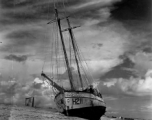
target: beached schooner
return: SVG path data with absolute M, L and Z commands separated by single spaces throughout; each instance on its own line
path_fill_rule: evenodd
M 55 22 L 56 24 L 57 29 L 56 29 L 58 33 L 55 35 L 59 35 L 59 37 L 56 37 L 60 40 L 55 42 L 54 46 L 55 50 L 51 50 L 54 52 L 53 57 L 52 63 L 55 68 L 51 70 L 56 72 L 57 73 L 52 75 L 55 75 L 50 77 L 43 72 L 41 74 L 46 80 L 50 82 L 50 85 L 54 87 L 54 88 L 59 92 L 55 94 L 55 96 L 54 100 L 60 112 L 68 116 L 74 116 L 84 118 L 91 120 L 99 120 L 101 116 L 105 113 L 106 109 L 106 107 L 104 101 L 100 92 L 95 88 L 91 85 L 91 81 L 87 74 L 86 69 L 86 65 L 84 68 L 84 59 L 82 62 L 82 58 L 77 44 L 73 33 L 73 29 L 78 27 L 73 27 L 71 26 L 69 16 L 67 17 L 60 18 L 58 14 L 58 10 L 59 9 L 55 8 L 55 19 L 49 23 Z M 67 76 L 64 76 L 67 82 L 68 80 L 69 82 L 70 87 L 68 88 L 58 84 L 60 83 L 55 81 L 62 81 L 63 77 L 59 71 L 63 68 L 62 64 L 64 63 Z M 63 19 L 67 24 L 65 25 L 69 27 L 65 29 L 62 29 L 61 22 Z M 63 33 L 65 33 L 69 35 L 69 43 L 67 43 L 63 34 Z M 63 55 L 62 55 L 58 52 L 62 52 Z M 60 45 L 61 47 L 58 46 Z

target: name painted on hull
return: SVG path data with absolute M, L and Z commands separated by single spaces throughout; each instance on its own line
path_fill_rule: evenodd
M 73 105 L 78 105 L 83 103 L 83 99 L 81 98 L 73 98 L 72 101 Z
M 104 103 L 102 98 L 99 97 L 89 93 L 71 92 L 66 92 L 62 94 L 58 94 L 55 99 L 55 101 L 57 105 L 59 111 L 62 112 L 63 112 L 64 109 L 72 109 L 85 107 L 89 107 L 93 105 L 96 106 L 105 106 L 105 103 Z

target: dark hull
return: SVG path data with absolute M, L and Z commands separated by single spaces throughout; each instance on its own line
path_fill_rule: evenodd
M 101 116 L 105 114 L 106 110 L 106 107 L 100 106 L 96 106 L 92 107 L 88 107 L 76 109 L 71 109 L 63 112 L 65 115 L 70 116 L 79 117 L 84 118 L 90 120 L 99 120 Z

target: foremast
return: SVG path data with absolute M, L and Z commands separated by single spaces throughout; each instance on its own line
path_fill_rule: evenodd
M 64 56 L 67 68 L 69 79 L 71 87 L 71 90 L 74 90 L 74 87 L 72 81 L 73 79 L 72 72 L 71 72 L 69 63 L 66 50 L 64 41 L 62 32 L 61 28 L 60 19 L 58 16 L 58 11 L 55 7 L 55 11 L 56 19 L 57 23 L 60 35 L 62 46 L 64 54 Z
M 58 11 L 55 7 L 55 15 L 56 19 L 55 17 L 56 20 L 55 20 L 57 23 L 60 36 L 63 50 L 65 60 L 67 68 L 69 79 L 71 87 L 71 90 L 74 91 L 75 90 L 72 82 L 73 79 L 72 72 L 71 72 L 69 63 L 66 50 L 64 41 L 62 32 L 61 27 L 61 23 L 60 22 L 61 20 L 58 16 Z M 48 77 L 48 76 L 43 73 L 41 75 L 50 81 L 54 82 Z M 58 90 L 60 91 L 59 85 L 55 84 L 57 85 L 53 87 L 55 87 L 56 88 L 57 87 Z

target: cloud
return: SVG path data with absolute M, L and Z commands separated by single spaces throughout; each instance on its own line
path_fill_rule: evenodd
M 112 69 L 114 69 L 112 68 L 120 64 L 122 61 L 121 59 L 104 59 L 102 60 L 96 60 L 86 61 L 87 63 L 88 71 L 92 74 L 94 79 L 98 79 L 103 75 L 108 72 Z M 85 61 L 84 63 L 83 63 L 85 67 L 86 65 Z
M 149 69 L 152 69 L 151 54 L 152 53 L 137 52 L 139 53 L 137 53 L 134 55 L 130 55 L 130 58 L 135 64 L 134 68 L 136 72 L 136 75 L 140 77 L 143 77 Z
M 143 52 L 148 53 L 152 53 L 152 48 L 150 47 L 145 47 L 144 49 L 143 47 Z
M 15 7 L 19 7 L 26 6 L 32 4 L 33 4 L 38 0 L 29 1 L 31 0 L 11 0 L 13 1 L 5 0 L 1 0 L 1 4 L 2 8 L 7 9 L 5 8 L 10 9 Z
M 128 95 L 135 96 L 151 96 L 152 90 L 150 86 L 148 85 L 151 85 L 151 80 L 152 82 L 151 75 L 152 64 L 151 61 L 151 54 L 149 53 L 137 52 L 139 53 L 133 54 L 123 55 L 119 57 L 123 61 L 114 67 L 113 67 L 103 75 L 100 77 L 101 81 L 98 87 L 104 94 L 109 95 L 124 96 Z
M 4 57 L 6 58 L 4 59 L 8 60 L 12 60 L 18 62 L 25 62 L 27 60 L 28 56 L 26 55 L 14 55 L 12 54 Z
M 119 87 L 117 88 L 121 89 L 122 92 L 124 92 L 124 94 L 132 95 L 137 96 L 147 96 L 147 95 L 151 96 L 152 94 L 152 87 L 151 89 L 152 81 L 152 70 L 150 70 L 145 74 L 145 78 L 143 79 L 139 78 L 129 77 L 131 78 L 127 80 L 127 79 L 120 78 L 116 79 L 112 79 L 107 82 L 106 82 L 103 84 L 110 88 L 110 87 L 114 86 L 112 87 Z
M 23 105 L 24 105 L 25 99 L 27 97 L 35 96 L 35 105 L 38 107 L 50 107 L 52 105 L 53 108 L 53 94 L 52 90 L 48 84 L 47 82 L 43 82 L 41 79 L 37 78 L 35 78 L 33 82 L 29 83 L 23 84 L 19 82 L 13 81 L 15 82 L 11 82 L 1 81 L 0 83 L 1 87 L 0 88 L 0 103 L 4 103 L 9 104 L 13 102 L 14 104 Z
M 96 20 L 100 23 L 111 23 L 109 22 L 115 23 L 115 21 L 109 21 L 112 17 L 114 20 L 118 20 L 115 14 L 121 9 L 125 12 L 125 4 L 126 2 L 129 7 L 130 5 L 134 12 L 134 8 L 135 9 L 139 10 L 136 5 L 148 5 L 147 2 L 139 2 L 136 0 L 132 1 L 137 4 L 132 8 L 132 2 L 129 2 L 126 0 L 123 1 L 119 0 L 99 0 L 79 1 L 73 0 L 73 1 L 67 0 L 69 1 L 65 1 L 65 5 L 67 5 L 67 12 L 73 12 L 73 14 L 76 8 L 76 12 L 74 16 L 80 18 L 81 20 L 76 19 L 77 24 L 79 24 L 78 20 L 85 24 L 86 22 L 86 17 L 91 22 L 92 20 Z M 14 23 L 13 28 L 16 23 L 18 24 L 21 23 L 20 26 L 24 23 L 31 24 L 29 25 L 37 24 L 47 19 L 49 13 L 51 18 L 53 11 L 53 1 L 49 1 L 47 0 L 43 1 L 37 0 L 35 1 L 23 0 L 5 1 L 1 0 L 2 6 L 2 14 L 4 19 L 6 18 L 7 20 L 0 20 L 2 21 L 6 23 L 8 23 L 5 21 L 9 20 L 12 24 Z M 32 30 L 27 29 L 27 31 L 25 30 L 20 29 L 16 31 L 14 31 L 7 36 L 7 39 L 13 39 L 11 43 L 9 40 L 9 44 L 8 44 L 1 50 L 5 51 L 11 49 L 10 52 L 13 48 L 11 47 L 16 45 L 19 47 L 13 47 L 16 48 L 14 52 L 25 51 L 23 50 L 27 48 L 23 46 L 23 49 L 19 48 L 20 46 L 20 45 L 16 44 L 21 42 L 21 47 L 24 43 L 25 45 L 31 42 L 31 44 L 31 46 L 33 42 L 39 38 L 43 38 L 43 37 L 48 35 L 44 34 L 46 35 L 40 34 L 45 32 L 47 31 L 43 30 L 37 31 L 32 29 Z M 119 21 L 123 23 L 123 27 L 125 28 L 133 26 L 138 27 L 134 25 L 132 25 L 129 21 L 129 25 L 125 26 L 125 24 L 123 21 Z M 63 4 L 62 1 L 58 1 L 57 6 L 61 6 Z M 135 48 L 133 47 L 135 46 L 131 45 L 128 49 L 130 52 L 130 48 Z M 62 13 L 64 11 L 62 6 L 60 8 Z M 121 27 L 117 32 L 118 32 L 122 31 Z M 139 39 L 134 37 L 130 39 Z M 146 7 L 143 7 L 145 10 L 146 12 Z M 124 31 L 124 36 L 126 33 L 126 31 Z M 114 27 L 118 28 L 120 27 L 116 26 Z M 133 44 L 137 45 L 136 42 Z M 37 19 L 39 21 L 34 21 Z M 127 7 L 127 11 L 129 10 Z M 30 42 L 26 42 L 29 40 Z M 71 21 L 74 22 L 74 20 Z M 18 40 L 14 40 L 15 39 L 17 39 Z M 121 19 L 121 14 L 120 17 Z M 29 18 L 29 23 L 28 21 Z M 30 23 L 33 22 L 35 23 Z
M 29 49 L 33 54 L 41 53 L 43 48 L 47 48 L 50 39 L 50 34 L 48 29 L 44 28 L 47 25 L 43 25 L 52 18 L 54 12 L 53 7 L 54 6 L 53 1 L 45 0 L 46 1 L 34 0 L 33 1 L 27 0 L 19 0 L 7 1 L 1 0 L 1 16 L 0 22 L 3 29 L 1 30 L 7 31 L 6 35 L 4 37 L 5 41 L 6 41 L 4 45 L 0 48 L 2 52 L 8 52 L 23 53 L 28 52 Z M 84 14 L 80 17 L 83 18 L 79 21 L 84 21 L 84 25 L 85 24 L 86 18 L 98 20 L 94 17 L 92 13 L 97 12 L 96 16 L 105 18 L 105 22 L 109 16 L 111 7 L 113 3 L 121 1 L 119 0 L 99 0 L 95 1 L 91 0 L 87 1 L 73 0 L 72 1 L 68 0 L 65 3 L 67 11 L 68 12 L 73 12 L 74 14 L 74 9 L 80 6 L 84 9 L 77 9 L 76 13 L 78 13 L 73 16 L 80 16 L 80 12 Z M 58 0 L 56 4 L 57 7 L 60 6 L 60 10 L 61 14 L 63 13 L 64 9 L 63 5 L 63 1 Z M 79 24 L 78 20 L 76 20 L 77 24 Z M 73 20 L 72 18 L 72 22 L 74 22 Z M 42 45 L 45 44 L 44 46 Z
M 152 44 L 151 37 L 152 39 L 152 31 L 151 27 L 152 23 L 151 10 L 151 0 L 131 0 L 133 1 L 125 0 L 120 1 L 122 2 L 118 2 L 113 5 L 114 9 L 111 10 L 111 13 L 110 20 L 114 22 L 118 22 L 122 25 L 123 29 L 119 27 L 115 29 L 118 33 L 126 34 L 127 36 L 126 42 L 127 40 L 128 42 L 126 45 L 126 53 L 135 54 L 139 52 L 140 51 L 147 51 L 147 49 L 150 53 L 150 49 Z M 126 31 L 126 32 L 122 30 L 125 29 Z
M 135 63 L 128 58 L 124 58 L 122 63 L 112 68 L 113 69 L 103 75 L 102 77 L 101 75 L 101 81 L 103 79 L 118 78 L 123 78 L 127 79 L 131 77 L 129 76 L 133 76 L 136 77 L 136 72 L 134 68 L 135 64 Z
M 131 1 L 127 0 L 123 0 L 120 2 L 115 4 L 114 7 L 117 8 L 112 11 L 112 16 L 114 19 L 123 20 L 149 20 L 147 21 L 151 20 L 151 0 L 133 0 Z
M 5 23 L 5 25 L 20 24 L 24 24 L 36 22 L 40 22 L 41 20 L 45 20 L 49 18 L 48 15 L 50 12 L 52 13 L 53 1 L 45 0 L 46 1 L 34 0 L 11 0 L 13 1 L 5 0 L 1 0 L 1 10 L 2 8 L 1 16 L 2 14 L 3 18 L 1 18 L 1 23 Z
M 122 63 L 119 64 L 114 67 L 109 71 L 103 75 L 102 74 L 101 79 L 105 79 L 106 81 L 106 79 L 115 78 L 119 78 L 130 79 L 130 77 L 136 77 L 136 78 L 140 77 L 140 78 L 144 77 L 144 76 L 149 69 L 152 69 L 151 54 L 152 53 L 143 52 L 142 48 L 138 49 L 134 47 L 134 51 L 128 49 L 124 50 L 124 54 L 120 55 L 119 58 L 120 59 L 122 60 Z M 144 47 L 149 44 L 148 43 L 144 46 L 143 44 L 143 48 Z
M 82 3 L 79 5 L 73 6 L 68 8 L 69 13 L 71 9 L 71 13 L 76 15 L 79 19 L 83 20 L 88 19 L 97 19 L 101 18 L 105 19 L 109 18 L 110 14 L 110 11 L 112 7 L 110 7 L 114 4 L 113 3 L 121 1 L 122 0 L 89 0 L 86 2 Z
M 1 16 L 2 16 L 0 20 L 1 26 L 5 25 L 20 24 L 34 23 L 35 22 L 37 23 L 41 21 L 45 21 L 53 18 L 54 9 L 54 5 L 53 0 L 43 0 L 45 1 L 36 0 L 30 1 L 32 0 L 11 0 L 13 1 L 6 0 L 2 0 L 0 1 L 1 5 Z M 65 0 L 63 6 L 63 1 L 59 0 L 54 2 L 56 2 L 56 7 L 59 8 L 61 13 L 64 13 L 66 8 L 67 15 L 68 14 L 73 14 L 73 17 L 77 16 L 78 17 L 82 20 L 84 20 L 87 18 L 92 18 L 90 19 L 98 18 L 102 15 L 101 14 L 107 18 L 109 17 L 111 7 L 113 3 L 121 1 L 119 0 L 87 0 L 89 1 L 81 0 Z M 107 10 L 102 10 L 102 9 L 106 9 Z M 66 7 L 64 8 L 64 4 Z M 93 13 L 97 12 L 96 13 L 96 14 Z
M 6 52 L 24 53 L 32 53 L 36 54 L 39 50 L 39 52 L 42 51 L 49 46 L 50 40 L 50 35 L 48 33 L 48 28 L 42 28 L 40 25 L 39 28 L 34 28 L 37 26 L 27 26 L 23 28 L 17 28 L 17 30 L 14 30 L 8 33 L 4 36 L 5 41 L 3 46 L 0 47 L 1 51 Z M 41 48 L 43 47 L 44 49 Z

